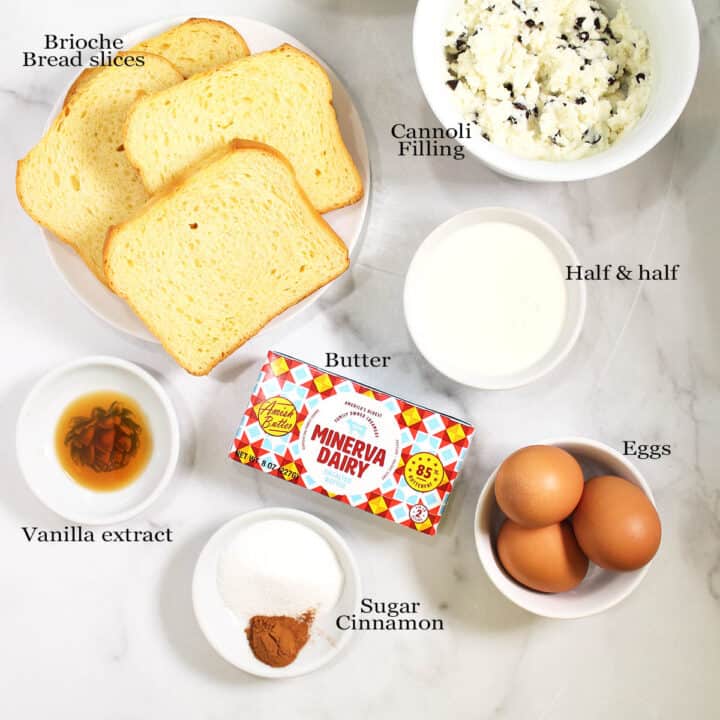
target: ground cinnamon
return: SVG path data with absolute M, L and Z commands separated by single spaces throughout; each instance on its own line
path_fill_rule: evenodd
M 297 618 L 285 616 L 253 616 L 246 631 L 249 643 L 255 657 L 262 662 L 273 667 L 283 667 L 292 663 L 308 640 L 310 627 L 314 618 L 314 613 L 310 611 Z

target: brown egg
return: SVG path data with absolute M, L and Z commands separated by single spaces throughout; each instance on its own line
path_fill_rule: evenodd
M 583 475 L 581 467 L 572 455 L 557 447 L 536 445 L 523 448 L 510 455 L 499 468 L 495 482 L 495 496 L 500 507 L 510 519 L 525 527 L 542 527 L 560 522 L 572 513 L 580 499 L 583 489 Z
M 540 528 L 525 528 L 510 520 L 506 520 L 500 530 L 497 541 L 497 549 L 500 560 L 506 571 L 518 582 L 532 589 L 550 593 L 563 592 L 573 589 L 582 581 L 588 570 L 588 560 L 577 544 L 571 528 L 567 523 L 555 524 Z
M 602 476 L 588 480 L 572 521 L 577 540 L 586 555 L 596 564 L 606 569 L 620 571 L 635 570 L 645 565 L 653 558 L 659 547 L 661 539 L 661 524 L 656 510 L 642 489 L 622 478 L 613 476 Z

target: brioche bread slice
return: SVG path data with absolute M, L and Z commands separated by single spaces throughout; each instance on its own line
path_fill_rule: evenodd
M 39 143 L 18 163 L 16 178 L 17 196 L 25 211 L 37 222 L 73 247 L 99 279 L 105 282 L 103 267 L 103 246 L 108 227 L 125 219 L 146 202 L 147 193 L 134 168 L 128 161 L 123 146 L 123 126 L 129 108 L 141 93 L 152 93 L 182 81 L 182 75 L 167 59 L 147 53 L 144 66 L 99 67 L 86 71 L 81 86 L 76 89 Z
M 229 25 L 221 21 L 203 18 L 192 18 L 161 34 L 133 47 L 134 52 L 146 52 L 161 55 L 174 64 L 179 71 L 186 77 L 215 68 L 250 54 L 248 47 L 240 33 Z
M 362 180 L 343 141 L 332 103 L 332 87 L 327 75 L 319 64 L 307 54 L 289 45 L 282 45 L 276 49 L 243 58 L 212 71 L 196 75 L 178 86 L 139 100 L 129 113 L 124 143 L 130 160 L 138 169 L 149 192 L 154 193 L 175 179 L 204 156 L 237 137 L 262 142 L 275 148 L 291 162 L 299 182 L 315 208 L 321 213 L 356 202 L 363 194 Z
M 135 216 L 109 231 L 105 246 L 105 270 L 112 288 L 129 304 L 179 364 L 192 374 L 204 375 L 280 313 L 340 275 L 349 266 L 346 245 L 314 209 L 298 183 L 290 163 L 277 150 L 258 143 L 236 140 L 208 156 L 177 182 L 152 198 Z
M 130 53 L 149 53 L 162 56 L 173 64 L 186 77 L 214 68 L 250 54 L 248 47 L 243 37 L 231 26 L 221 21 L 202 18 L 193 18 L 129 49 Z M 64 102 L 66 105 L 71 97 L 84 83 L 92 73 L 94 69 L 86 69 L 80 74 L 67 92 Z

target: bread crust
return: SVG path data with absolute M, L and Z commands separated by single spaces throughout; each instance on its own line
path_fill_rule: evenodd
M 106 70 L 110 70 L 114 68 L 104 66 L 95 68 L 88 68 L 80 74 L 66 96 L 60 111 L 53 121 L 50 127 L 38 144 L 31 149 L 26 155 L 17 162 L 15 180 L 16 195 L 21 206 L 28 216 L 37 224 L 53 233 L 58 239 L 67 244 L 78 254 L 93 273 L 103 284 L 110 288 L 108 281 L 96 270 L 88 253 L 51 224 L 37 216 L 30 208 L 22 190 L 21 176 L 25 165 L 31 155 L 47 135 L 55 130 L 59 122 L 71 111 L 72 105 L 80 97 L 79 93 L 85 85 L 85 82 L 79 83 L 80 79 L 90 80 L 94 75 Z M 182 81 L 183 77 L 171 62 L 161 56 L 149 53 L 145 53 L 171 68 L 177 74 L 178 82 Z M 122 55 L 137 55 L 137 53 L 123 51 Z
M 21 206 L 25 212 L 35 223 L 51 232 L 62 242 L 70 246 L 81 258 L 93 275 L 111 290 L 109 283 L 106 278 L 101 276 L 95 269 L 88 255 L 70 239 L 64 236 L 56 229 L 44 222 L 31 211 L 26 202 L 20 189 L 20 177 L 23 166 L 27 159 L 27 156 L 17 161 L 15 182 L 16 186 L 16 195 Z
M 255 141 L 236 139 L 215 151 L 184 172 L 179 178 L 154 195 L 134 216 L 108 230 L 103 251 L 104 269 L 112 290 L 125 300 L 137 316 L 161 343 L 168 354 L 189 373 L 196 376 L 206 376 L 215 367 L 261 331 L 267 324 L 291 307 L 297 304 L 344 273 L 349 268 L 349 257 L 347 247 L 343 241 L 314 207 L 297 180 L 293 167 L 286 157 L 275 148 Z M 259 151 L 273 156 L 283 162 L 289 170 L 302 201 L 318 221 L 329 232 L 332 239 L 344 253 L 345 257 L 344 265 L 340 271 L 298 299 L 287 304 L 271 317 L 238 339 L 237 343 L 229 348 L 200 369 L 191 369 L 184 365 L 181 359 L 164 343 L 158 330 L 142 316 L 125 293 L 113 285 L 109 257 L 115 237 L 120 230 L 131 223 L 151 207 L 168 199 L 177 192 L 200 170 L 235 153 L 246 151 Z
M 159 55 L 175 66 L 171 61 L 158 53 L 149 52 L 137 49 L 142 45 L 146 43 L 157 39 L 166 34 L 176 31 L 183 26 L 197 24 L 212 24 L 223 27 L 231 31 L 242 47 L 245 56 L 249 55 L 250 51 L 244 38 L 235 28 L 225 22 L 214 19 L 206 18 L 197 18 L 193 17 L 157 35 L 147 39 L 126 50 L 118 52 L 118 54 L 153 55 Z M 65 98 L 63 102 L 63 107 L 66 105 L 74 94 L 89 76 L 95 71 L 104 69 L 101 67 L 95 68 L 85 68 L 78 76 L 67 91 Z M 187 77 L 180 73 L 185 80 Z
M 337 115 L 333 103 L 332 85 L 326 71 L 313 57 L 287 42 L 276 48 L 259 54 L 280 54 L 289 50 L 306 58 L 321 71 L 329 90 L 329 104 L 334 122 L 334 133 L 340 149 L 352 171 L 359 190 L 347 200 L 324 207 L 315 209 L 322 214 L 351 205 L 359 201 L 364 195 L 364 185 L 356 165 L 346 145 L 338 124 Z M 190 79 L 186 80 L 187 83 L 194 83 L 219 71 L 240 65 L 256 55 L 238 59 L 226 65 L 193 75 Z M 148 179 L 142 168 L 138 159 L 132 155 L 131 145 L 125 142 L 126 157 L 138 173 L 146 189 L 150 192 Z M 139 97 L 130 107 L 125 120 L 123 137 L 126 141 L 129 126 L 134 115 L 145 98 Z M 167 88 L 152 95 L 155 99 L 173 88 Z M 173 185 L 177 178 L 171 178 L 165 186 Z
M 53 233 L 59 240 L 72 247 L 98 279 L 110 289 L 108 281 L 94 265 L 89 253 L 31 210 L 29 203 L 21 188 L 23 169 L 29 157 L 37 145 L 17 162 L 15 180 L 16 193 L 19 203 L 28 216 L 39 225 Z M 176 74 L 178 84 L 186 78 L 170 60 L 158 53 L 137 49 L 144 43 L 177 31 L 185 25 L 210 24 L 230 30 L 246 56 L 250 52 L 244 38 L 234 27 L 220 20 L 193 17 L 127 50 L 119 51 L 117 55 L 152 57 L 172 68 Z M 98 74 L 114 68 L 106 66 L 99 66 L 85 69 L 77 76 L 65 95 L 61 109 L 45 135 L 53 131 L 63 116 L 69 114 L 73 102 L 77 99 L 85 86 Z M 140 92 L 138 99 L 147 93 Z
M 222 21 L 210 18 L 192 17 L 185 21 L 162 32 L 135 45 L 131 50 L 137 50 L 147 43 L 153 42 L 164 36 L 175 33 L 185 26 L 203 24 L 214 25 L 230 31 L 239 43 L 242 49 L 243 56 L 248 56 L 250 52 L 249 48 L 243 36 L 232 26 Z M 195 76 L 193 75 L 183 76 L 186 78 Z
M 179 28 L 185 25 L 200 24 L 206 24 L 205 23 L 223 27 L 231 31 L 243 48 L 245 55 L 250 55 L 250 50 L 244 38 L 236 28 L 229 24 L 223 21 L 211 18 L 192 17 L 174 28 L 175 29 Z M 150 39 L 155 39 L 158 35 Z

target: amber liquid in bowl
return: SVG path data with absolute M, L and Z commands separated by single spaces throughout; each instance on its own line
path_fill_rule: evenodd
M 74 481 L 91 490 L 103 492 L 119 490 L 127 486 L 137 479 L 147 465 L 152 452 L 152 436 L 147 418 L 138 404 L 133 398 L 115 391 L 103 390 L 78 397 L 65 408 L 58 421 L 55 433 L 55 451 L 62 468 Z

